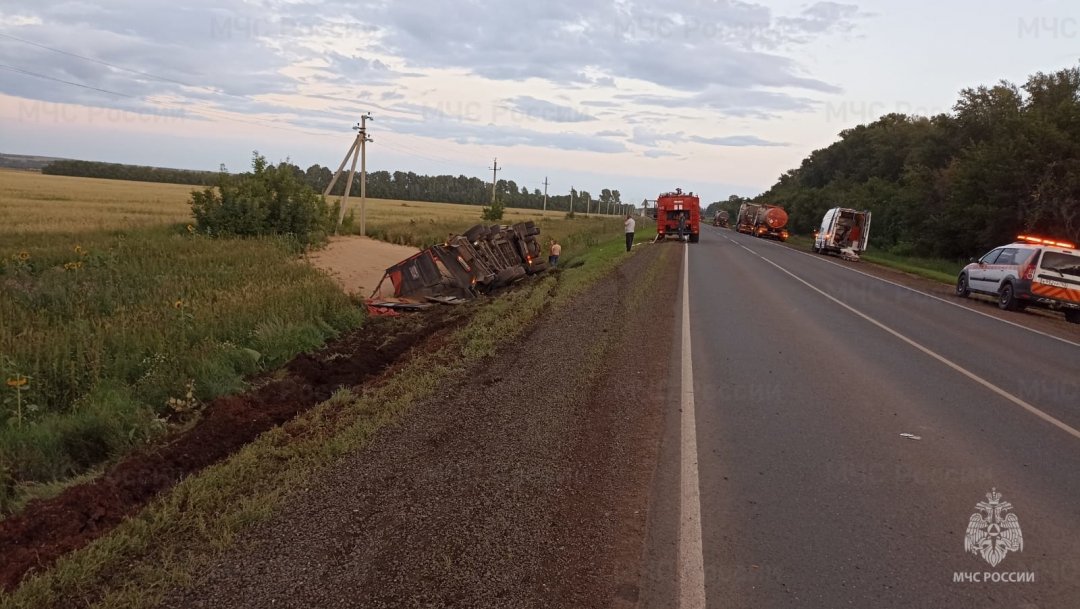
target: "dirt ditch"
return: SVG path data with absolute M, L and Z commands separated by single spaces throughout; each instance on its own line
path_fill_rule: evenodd
M 207 406 L 200 420 L 190 429 L 149 450 L 126 457 L 95 480 L 72 487 L 53 498 L 31 502 L 23 511 L 0 522 L 0 587 L 12 591 L 28 572 L 49 568 L 62 555 L 82 547 L 113 529 L 160 493 L 169 489 L 184 478 L 224 459 L 267 430 L 284 423 L 325 400 L 341 387 L 354 387 L 375 377 L 402 358 L 410 349 L 462 318 L 447 311 L 432 311 L 421 317 L 372 321 L 361 328 L 339 338 L 314 353 L 300 355 L 286 365 L 283 372 L 268 377 L 249 393 L 218 398 Z

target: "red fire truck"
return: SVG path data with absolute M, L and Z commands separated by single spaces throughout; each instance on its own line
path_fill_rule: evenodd
M 698 243 L 700 234 L 700 198 L 693 193 L 683 193 L 680 187 L 673 192 L 661 194 L 657 199 L 656 217 L 657 223 L 657 239 L 663 239 L 669 236 L 673 236 L 691 243 Z

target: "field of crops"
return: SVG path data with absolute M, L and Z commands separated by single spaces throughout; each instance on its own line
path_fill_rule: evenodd
M 211 239 L 192 230 L 188 186 L 48 176 L 28 172 L 0 171 L 0 373 L 0 514 L 16 508 L 24 498 L 54 493 L 55 483 L 89 472 L 197 416 L 199 405 L 212 398 L 241 389 L 247 376 L 276 366 L 363 321 L 360 309 L 327 276 L 305 264 L 288 241 L 277 239 Z M 368 233 L 400 244 L 427 245 L 479 221 L 479 206 L 372 200 L 368 207 Z M 564 258 L 622 227 L 614 218 L 563 219 L 563 214 L 509 209 L 503 221 L 540 220 L 546 238 L 553 235 L 564 243 Z

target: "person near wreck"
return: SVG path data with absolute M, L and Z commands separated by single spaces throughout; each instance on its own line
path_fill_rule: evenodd
M 631 214 L 627 214 L 624 224 L 624 230 L 626 238 L 626 251 L 630 252 L 634 242 L 634 237 L 636 224 Z

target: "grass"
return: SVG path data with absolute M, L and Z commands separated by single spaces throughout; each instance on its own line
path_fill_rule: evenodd
M 202 402 L 243 389 L 245 376 L 271 368 L 361 322 L 360 310 L 326 277 L 299 260 L 286 241 L 273 239 L 217 240 L 189 233 L 191 186 L 41 175 L 31 172 L 0 170 L 0 320 L 0 516 L 20 508 L 27 498 L 56 494 L 68 480 L 96 471 L 101 465 L 163 435 L 170 419 L 190 420 Z M 371 229 L 387 240 L 426 246 L 479 221 L 479 206 L 370 200 Z M 620 230 L 614 217 L 565 219 L 562 213 L 509 209 L 503 222 L 535 219 L 541 224 L 543 241 L 552 236 L 564 244 L 564 261 Z
M 274 239 L 213 240 L 168 227 L 119 232 L 57 233 L 18 233 L 6 237 L 0 250 L 0 318 L 0 379 L 28 379 L 21 387 L 0 386 L 0 468 L 10 484 L 41 484 L 74 476 L 152 439 L 165 430 L 164 417 L 243 387 L 244 376 L 277 366 L 297 353 L 318 346 L 330 336 L 359 324 L 363 315 L 331 280 L 297 259 L 286 243 Z M 0 490 L 0 508 L 14 499 L 13 493 Z
M 72 605 L 116 608 L 155 607 L 169 589 L 188 584 L 247 528 L 270 517 L 291 491 L 303 488 L 312 475 L 338 458 L 366 446 L 375 431 L 393 421 L 412 406 L 463 375 L 527 329 L 530 322 L 546 309 L 562 310 L 567 301 L 627 257 L 620 231 L 606 227 L 588 237 L 581 236 L 563 255 L 577 263 L 574 268 L 540 276 L 496 298 L 472 305 L 470 322 L 451 333 L 438 352 L 402 365 L 394 375 L 358 395 L 345 391 L 286 425 L 266 433 L 229 459 L 187 479 L 105 537 L 61 559 L 53 569 L 28 579 L 14 593 L 0 596 L 0 606 L 5 609 Z
M 938 258 L 925 258 L 896 255 L 882 250 L 875 249 L 871 246 L 869 250 L 863 253 L 861 257 L 864 261 L 879 265 L 947 284 L 953 284 L 960 271 L 966 263 Z M 811 250 L 813 243 L 813 238 L 806 236 L 792 235 L 787 242 L 789 246 L 799 249 Z

